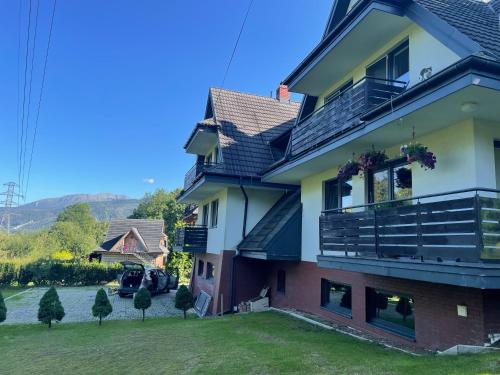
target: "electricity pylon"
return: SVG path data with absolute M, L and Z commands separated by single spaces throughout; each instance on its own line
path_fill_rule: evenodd
M 17 184 L 14 182 L 9 182 L 4 184 L 7 190 L 1 193 L 0 192 L 0 196 L 5 196 L 5 200 L 0 201 L 0 205 L 4 204 L 4 210 L 0 224 L 1 226 L 6 220 L 7 226 L 7 233 L 10 234 L 12 207 L 18 206 L 17 205 L 13 198 L 22 198 L 22 194 L 16 193 L 16 188 Z

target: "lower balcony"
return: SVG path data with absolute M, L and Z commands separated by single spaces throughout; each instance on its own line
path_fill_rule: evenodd
M 205 253 L 207 250 L 207 233 L 208 231 L 206 226 L 187 226 L 185 227 L 176 229 L 174 241 L 174 250 L 178 251 L 194 253 Z
M 500 288 L 500 199 L 496 198 L 500 191 L 489 189 L 470 189 L 435 195 L 430 195 L 323 212 L 320 218 L 320 252 L 318 262 L 320 266 L 364 273 L 480 288 Z

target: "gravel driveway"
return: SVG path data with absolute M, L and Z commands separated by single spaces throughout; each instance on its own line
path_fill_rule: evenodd
M 99 287 L 62 287 L 57 289 L 58 293 L 66 314 L 62 323 L 75 322 L 83 322 L 97 320 L 92 315 L 91 308 L 94 303 L 96 293 Z M 47 290 L 47 288 L 35 288 L 16 296 L 13 296 L 5 301 L 8 310 L 7 319 L 3 324 L 12 324 L 39 323 L 37 319 L 38 305 L 42 296 Z M 146 312 L 147 317 L 181 316 L 183 312 L 174 307 L 175 290 L 169 293 L 156 296 L 152 298 L 152 305 Z M 132 298 L 120 298 L 118 295 L 108 296 L 113 307 L 113 313 L 105 319 L 120 320 L 125 320 L 140 319 L 142 316 L 142 311 L 134 309 Z

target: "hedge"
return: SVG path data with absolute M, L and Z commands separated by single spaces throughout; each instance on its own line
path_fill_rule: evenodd
M 116 280 L 118 275 L 123 269 L 120 264 L 115 264 L 109 265 L 92 262 L 65 262 L 49 260 L 50 261 L 37 261 L 21 265 L 14 263 L 4 262 L 0 262 L 0 285 L 9 285 L 13 284 L 26 285 L 32 282 L 35 286 L 58 285 L 68 286 L 91 285 L 95 285 Z

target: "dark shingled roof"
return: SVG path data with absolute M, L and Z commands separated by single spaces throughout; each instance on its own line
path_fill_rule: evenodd
M 480 45 L 487 51 L 495 55 L 497 59 L 500 59 L 500 23 L 499 19 L 500 9 L 500 0 L 496 0 L 489 3 L 485 3 L 477 0 L 414 0 L 419 4 Z
M 218 88 L 211 88 L 209 93 L 213 107 L 213 112 L 218 126 L 219 140 L 224 166 L 224 173 L 241 176 L 257 176 L 275 161 L 270 144 L 270 141 L 293 127 L 301 104 L 297 102 L 283 102 L 273 98 L 254 95 Z
M 134 228 L 137 230 L 144 241 L 147 247 L 148 252 L 164 252 L 160 247 L 160 241 L 163 235 L 164 224 L 163 220 L 135 219 L 124 219 L 122 220 L 113 220 L 111 221 L 104 241 L 99 250 L 109 251 L 121 237 L 130 231 Z

